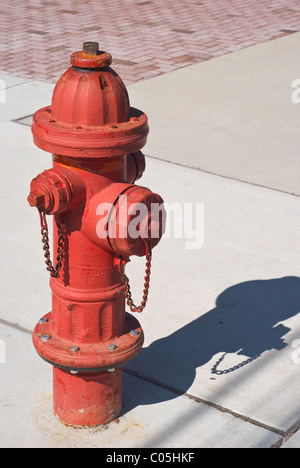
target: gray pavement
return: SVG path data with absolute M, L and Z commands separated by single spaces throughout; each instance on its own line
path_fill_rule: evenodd
M 155 249 L 149 303 L 140 318 L 146 337 L 142 352 L 124 368 L 123 411 L 119 421 L 98 429 L 77 430 L 64 426 L 54 417 L 52 409 L 52 369 L 38 357 L 31 342 L 30 334 L 38 319 L 50 310 L 51 298 L 47 273 L 44 268 L 38 214 L 26 204 L 31 179 L 51 164 L 51 157 L 34 146 L 30 129 L 31 113 L 51 102 L 53 85 L 27 81 L 0 74 L 6 82 L 6 104 L 0 104 L 0 125 L 2 166 L 0 192 L 2 223 L 0 242 L 1 273 L 0 342 L 5 343 L 6 363 L 0 363 L 0 447 L 200 447 L 265 448 L 273 446 L 289 448 L 300 447 L 299 434 L 300 421 L 298 392 L 300 376 L 299 325 L 300 280 L 299 273 L 299 129 L 300 105 L 291 103 L 292 81 L 298 78 L 296 51 L 300 44 L 299 33 L 129 86 L 131 104 L 146 111 L 150 120 L 150 136 L 144 151 L 147 156 L 147 169 L 140 183 L 161 194 L 169 209 L 169 221 L 172 216 L 171 203 L 204 204 L 204 240 L 198 233 L 190 240 L 183 228 L 183 236 L 177 238 L 170 223 L 170 232 Z M 134 297 L 141 295 L 145 260 L 134 258 L 128 268 Z
M 300 137 L 298 129 L 299 115 L 299 106 L 292 103 L 292 81 L 300 78 L 297 64 L 299 60 L 300 32 L 252 47 L 145 81 L 140 82 L 130 87 L 131 97 L 143 108 L 147 109 L 151 124 L 151 131 L 146 149 L 149 155 L 168 161 L 231 178 L 276 189 L 300 195 L 300 158 L 296 157 L 300 144 Z

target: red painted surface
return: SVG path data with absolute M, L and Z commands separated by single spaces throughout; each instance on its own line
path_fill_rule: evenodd
M 66 424 L 74 426 L 94 426 L 114 420 L 121 411 L 122 401 L 122 372 L 120 368 L 115 370 L 115 372 L 91 373 L 84 373 L 73 375 L 66 371 L 63 371 L 54 367 L 53 371 L 54 409 L 59 418 Z
M 33 180 L 28 200 L 31 206 L 36 206 L 40 211 L 54 216 L 53 252 L 57 251 L 58 237 L 58 225 L 64 232 L 63 261 L 58 277 L 51 277 L 50 285 L 52 290 L 52 311 L 44 316 L 33 332 L 33 342 L 39 355 L 54 366 L 54 409 L 61 420 L 67 424 L 85 426 L 102 424 L 117 416 L 121 407 L 121 391 L 122 365 L 135 357 L 142 346 L 144 337 L 139 322 L 130 314 L 125 314 L 125 296 L 124 269 L 131 255 L 143 256 L 159 242 L 163 232 L 163 218 L 151 214 L 151 203 L 163 204 L 162 198 L 148 189 L 134 184 L 141 176 L 145 168 L 145 160 L 139 149 L 144 145 L 148 131 L 147 118 L 142 112 L 131 109 L 126 89 L 122 81 L 105 63 L 102 68 L 70 68 L 58 82 L 53 94 L 52 105 L 35 113 L 32 129 L 35 143 L 41 148 L 53 153 L 53 168 L 45 171 Z M 142 203 L 146 210 L 137 228 L 140 235 L 136 238 L 128 232 L 129 222 L 134 219 L 134 209 L 137 203 Z M 105 211 L 98 211 L 104 202 L 110 208 Z M 89 61 L 78 63 L 88 67 Z

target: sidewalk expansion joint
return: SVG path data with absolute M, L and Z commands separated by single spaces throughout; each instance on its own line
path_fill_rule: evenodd
M 283 190 L 268 186 L 260 184 L 229 176 L 217 173 L 203 169 L 199 168 L 200 167 L 186 165 L 171 161 L 165 159 L 152 156 L 151 156 L 147 154 L 146 157 L 156 160 L 162 161 L 163 162 L 181 167 L 187 168 L 193 170 L 204 173 L 230 180 L 236 181 L 245 184 L 251 185 L 253 186 L 262 188 L 297 197 L 300 197 L 300 194 L 296 194 L 296 193 Z
M 13 119 L 12 122 L 13 122 L 30 127 L 31 127 L 31 123 L 28 123 L 27 119 L 33 118 L 33 114 L 28 114 L 30 115 L 23 116 L 16 119 Z M 26 122 L 23 122 L 24 121 Z
M 32 330 L 26 329 L 28 328 L 23 327 L 17 323 L 14 323 L 1 318 L 0 319 L 0 324 L 2 324 L 9 327 L 25 333 L 31 335 L 32 335 Z
M 22 85 L 30 83 L 32 81 L 25 81 L 23 82 L 14 84 L 9 86 L 5 86 L 5 92 L 8 89 L 14 88 L 15 87 L 22 86 Z M 5 82 L 5 79 L 4 80 Z
M 294 435 L 300 430 L 300 420 L 298 420 L 295 424 L 291 426 L 291 427 L 287 432 L 285 436 L 284 436 L 275 443 L 271 448 L 281 448 L 284 443 L 285 443 Z
M 181 167 L 187 168 L 189 169 L 219 177 L 229 180 L 231 180 L 245 184 L 270 190 L 288 195 L 294 196 L 296 197 L 300 197 L 300 194 L 298 194 L 291 192 L 260 184 L 229 176 L 202 169 L 199 167 L 182 164 L 157 157 L 151 156 L 148 153 L 145 157 Z M 29 118 L 33 117 L 33 113 L 29 115 L 25 116 L 12 120 L 13 122 L 30 127 L 32 123 L 27 123 Z
M 152 378 L 133 370 L 129 369 L 123 368 L 123 371 L 128 374 L 152 384 L 158 386 L 167 390 L 180 396 L 184 396 L 192 400 L 197 403 L 201 403 L 205 405 L 215 409 L 223 413 L 227 413 L 236 418 L 257 426 L 281 436 L 285 440 L 289 435 L 289 431 L 283 431 L 279 429 L 272 427 L 253 419 L 212 402 L 198 397 L 185 392 L 173 386 Z

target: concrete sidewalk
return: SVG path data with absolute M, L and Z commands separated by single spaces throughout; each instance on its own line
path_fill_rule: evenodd
M 300 424 L 298 389 L 300 379 L 297 344 L 300 338 L 299 315 L 300 292 L 299 215 L 299 139 L 298 119 L 300 107 L 291 103 L 292 81 L 299 77 L 295 52 L 300 45 L 300 33 L 283 38 L 129 86 L 131 104 L 144 110 L 150 118 L 150 136 L 144 151 L 147 156 L 147 169 L 140 183 L 163 195 L 166 203 L 203 203 L 205 235 L 203 248 L 187 249 L 187 242 L 195 239 L 165 237 L 154 252 L 149 305 L 140 318 L 146 337 L 142 352 L 124 368 L 123 412 L 119 420 L 103 428 L 78 430 L 66 427 L 55 418 L 52 411 L 52 370 L 37 356 L 29 335 L 39 318 L 50 310 L 51 298 L 47 273 L 44 268 L 38 214 L 26 202 L 31 178 L 51 165 L 51 157 L 34 146 L 30 129 L 31 116 L 34 111 L 50 103 L 53 85 L 0 75 L 6 82 L 6 104 L 0 104 L 1 157 L 4 170 L 1 174 L 0 199 L 3 228 L 0 234 L 1 281 L 0 338 L 6 349 L 6 363 L 0 363 L 0 447 L 176 447 L 233 447 L 300 447 L 298 428 Z M 134 297 L 140 297 L 145 260 L 133 258 L 128 270 Z

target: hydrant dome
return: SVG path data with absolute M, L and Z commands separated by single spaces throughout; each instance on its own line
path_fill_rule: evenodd
M 127 122 L 130 117 L 130 107 L 128 95 L 126 88 L 122 80 L 112 69 L 108 68 L 97 70 L 86 70 L 70 67 L 62 76 L 57 83 L 53 92 L 51 114 L 53 119 L 58 122 L 71 125 L 96 127 Z

